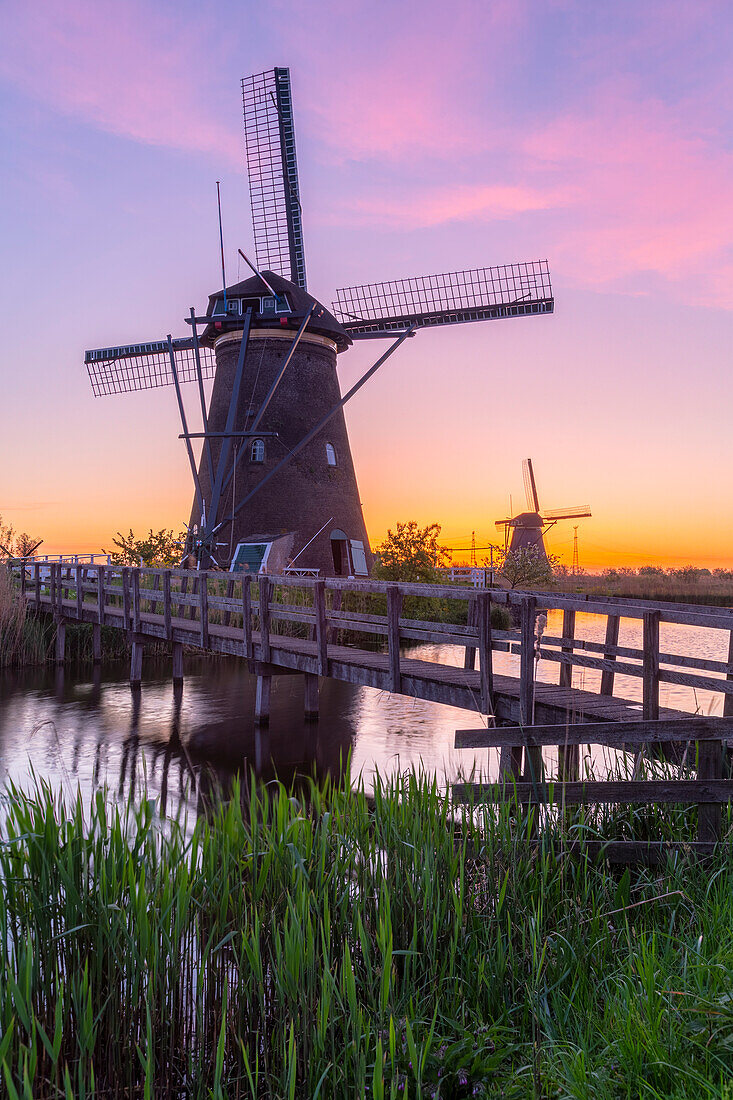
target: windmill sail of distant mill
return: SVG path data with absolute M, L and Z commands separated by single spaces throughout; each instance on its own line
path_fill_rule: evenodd
M 509 552 L 534 548 L 541 557 L 547 558 L 544 536 L 555 524 L 564 519 L 590 517 L 591 513 L 589 506 L 584 505 L 541 511 L 531 457 L 523 460 L 523 473 L 527 510 L 514 516 L 496 520 L 496 527 L 504 527 L 505 547 Z
M 255 263 L 238 250 L 253 272 L 250 278 L 211 293 L 205 315 L 189 310 L 190 335 L 86 351 L 85 360 L 95 395 L 116 394 L 173 384 L 194 485 L 190 529 L 198 563 L 205 568 L 215 563 L 237 569 L 303 572 L 324 575 L 367 575 L 372 560 L 342 408 L 404 341 L 423 328 L 495 319 L 553 313 L 554 305 L 548 263 L 543 260 L 354 286 L 337 290 L 331 311 L 308 293 L 289 69 L 277 68 L 242 80 L 246 156 L 254 233 Z M 337 357 L 358 340 L 389 339 L 389 347 L 342 397 L 336 373 Z M 201 432 L 189 430 L 182 385 L 193 382 Z M 208 403 L 204 382 L 214 379 Z M 202 447 L 197 460 L 193 442 Z

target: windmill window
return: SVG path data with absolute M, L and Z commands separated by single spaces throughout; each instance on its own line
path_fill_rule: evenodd
M 265 452 L 265 445 L 263 439 L 256 439 L 252 441 L 250 449 L 250 461 L 254 463 L 260 463 L 264 462 Z
M 333 467 L 337 467 L 337 458 L 335 448 L 333 444 L 327 441 L 326 446 L 326 452 L 327 464 Z

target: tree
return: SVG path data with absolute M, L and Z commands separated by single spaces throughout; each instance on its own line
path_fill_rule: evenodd
M 500 574 L 508 584 L 510 588 L 529 588 L 534 586 L 551 584 L 554 576 L 553 569 L 558 563 L 558 558 L 554 555 L 545 555 L 538 547 L 530 546 L 507 551 L 503 556 L 499 570 Z
M 176 536 L 172 530 L 162 529 L 155 533 L 151 528 L 146 538 L 136 538 L 131 528 L 127 537 L 118 531 L 117 537 L 112 540 L 118 551 L 102 551 L 110 556 L 112 564 L 122 566 L 171 566 L 180 563 L 184 553 L 186 536 L 185 530 Z
M 0 515 L 0 554 L 4 554 L 10 557 L 27 557 L 38 547 L 43 540 L 30 535 L 25 532 L 17 533 L 11 524 L 5 525 Z
M 421 529 L 414 520 L 403 523 L 397 523 L 395 532 L 388 528 L 387 536 L 383 543 L 377 547 L 378 560 L 374 569 L 375 576 L 384 580 L 411 583 L 438 583 L 443 580 L 438 569 L 449 565 L 450 553 L 437 542 L 442 527 L 435 522 Z

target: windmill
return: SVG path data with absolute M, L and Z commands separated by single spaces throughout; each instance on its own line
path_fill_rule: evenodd
M 588 517 L 592 516 L 588 505 L 541 511 L 531 457 L 523 460 L 523 473 L 527 510 L 513 517 L 496 520 L 496 527 L 504 527 L 505 541 L 505 550 L 512 551 L 535 548 L 542 557 L 547 557 L 543 536 L 558 522 L 564 519 Z
M 342 408 L 401 344 L 422 328 L 553 312 L 554 304 L 547 260 L 455 272 L 338 289 L 331 311 L 308 293 L 289 69 L 277 68 L 242 80 L 245 144 L 254 234 L 255 262 L 238 250 L 253 272 L 250 278 L 227 287 L 222 243 L 222 288 L 210 295 L 205 316 L 188 311 L 189 336 L 87 351 L 85 361 L 95 395 L 115 394 L 167 385 L 174 386 L 194 488 L 190 527 L 199 564 L 208 567 L 214 562 L 235 569 L 305 572 L 327 575 L 367 575 L 372 560 Z M 337 357 L 358 340 L 390 339 L 389 347 L 343 397 L 336 374 Z M 190 432 L 181 389 L 184 383 L 195 383 L 202 432 Z M 208 406 L 204 382 L 214 379 Z M 202 441 L 198 462 L 194 453 L 193 440 Z

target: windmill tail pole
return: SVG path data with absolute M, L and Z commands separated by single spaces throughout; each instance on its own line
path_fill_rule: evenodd
M 217 191 L 218 214 L 219 224 L 220 246 L 222 274 L 224 305 L 224 312 L 227 313 L 226 279 L 225 272 L 225 265 L 223 241 L 222 212 L 221 214 L 220 181 L 216 181 Z
M 212 532 L 212 536 L 227 523 L 232 521 L 241 510 L 253 497 L 262 488 L 294 457 L 317 435 L 325 425 L 363 386 L 408 337 L 412 336 L 416 328 L 414 324 L 405 331 L 341 399 L 293 449 L 240 501 L 229 516 L 222 520 Z

